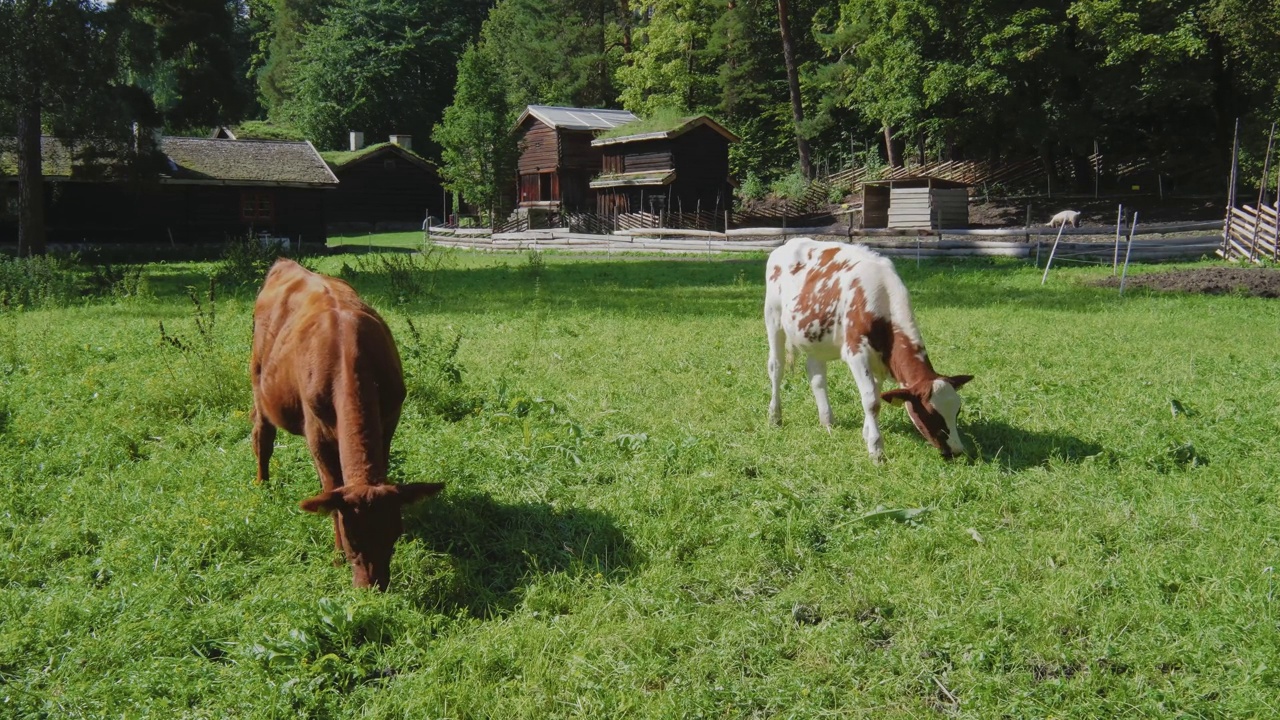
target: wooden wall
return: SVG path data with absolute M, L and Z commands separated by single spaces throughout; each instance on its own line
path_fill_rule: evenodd
M 116 183 L 46 182 L 46 223 L 49 243 L 139 242 L 151 243 L 215 242 L 259 231 L 310 243 L 326 239 L 325 209 L 332 190 L 317 188 L 253 187 L 159 184 L 132 186 Z M 274 205 L 272 220 L 255 224 L 241 220 L 242 192 L 266 193 Z M 16 223 L 9 238 L 8 226 L 0 226 L 0 241 L 16 242 Z
M 376 223 L 381 222 L 420 222 L 429 214 L 437 218 L 443 218 L 443 198 L 441 185 L 435 172 L 393 150 L 371 154 L 336 170 L 340 183 L 337 189 L 331 193 L 326 215 L 329 223 L 342 222 Z
M 518 162 L 518 172 L 523 175 L 559 168 L 560 161 L 559 137 L 554 129 L 531 116 L 527 118 L 517 132 L 520 136 L 519 140 L 520 154 Z

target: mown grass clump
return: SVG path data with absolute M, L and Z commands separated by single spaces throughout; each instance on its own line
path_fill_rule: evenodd
M 783 428 L 767 425 L 762 259 L 500 257 L 461 253 L 428 273 L 429 290 L 404 292 L 395 267 L 346 255 L 313 260 L 319 270 L 346 275 L 389 321 L 400 348 L 410 395 L 393 446 L 392 481 L 446 481 L 445 494 L 408 511 L 387 594 L 354 591 L 333 549 L 332 524 L 296 508 L 319 484 L 303 440 L 281 434 L 267 485 L 256 487 L 248 421 L 252 285 L 208 284 L 214 263 L 147 265 L 149 292 L 125 301 L 99 296 L 0 316 L 0 716 L 11 717 L 819 717 L 1269 716 L 1280 686 L 1280 620 L 1273 577 L 1280 550 L 1274 443 L 1280 380 L 1274 300 L 1116 293 L 1087 284 L 1106 271 L 1065 268 L 1041 288 L 1035 268 L 1001 261 L 901 263 L 931 357 L 941 372 L 974 374 L 960 422 L 976 458 L 946 464 L 892 407 L 881 413 L 888 463 L 877 467 L 865 455 L 855 383 L 835 365 L 829 376 L 836 428 L 821 430 L 802 368 L 785 377 Z

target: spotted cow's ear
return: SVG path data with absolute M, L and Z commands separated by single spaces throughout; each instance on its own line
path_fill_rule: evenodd
M 959 389 L 964 385 L 973 380 L 973 375 L 954 375 L 946 378 L 947 382 L 955 389 Z
M 891 390 L 881 393 L 881 399 L 895 406 L 901 406 L 911 399 L 916 396 L 909 389 L 901 388 Z
M 300 502 L 299 507 L 305 512 L 320 514 L 329 514 L 340 509 L 345 503 L 345 498 L 340 489 L 324 492 Z

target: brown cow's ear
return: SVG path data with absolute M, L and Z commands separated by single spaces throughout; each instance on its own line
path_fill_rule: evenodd
M 320 514 L 329 514 L 340 509 L 345 503 L 345 498 L 340 489 L 324 492 L 300 502 L 299 507 L 306 512 Z
M 946 378 L 947 382 L 955 389 L 959 389 L 964 385 L 973 380 L 973 375 L 954 375 Z
M 410 483 L 391 486 L 402 504 L 408 505 L 436 495 L 444 489 L 445 485 L 441 483 Z
M 916 395 L 909 390 L 904 388 L 891 390 L 881 393 L 881 399 L 895 406 L 901 406 L 911 399 Z

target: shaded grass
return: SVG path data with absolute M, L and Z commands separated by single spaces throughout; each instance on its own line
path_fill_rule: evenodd
M 932 358 L 944 373 L 974 373 L 961 422 L 977 459 L 945 464 L 892 408 L 882 414 L 888 464 L 872 466 L 862 446 L 856 388 L 844 371 L 830 374 L 836 430 L 821 432 L 802 369 L 786 376 L 783 428 L 768 428 L 760 258 L 701 261 L 645 259 L 578 261 L 453 253 L 417 295 L 370 269 L 350 277 L 393 325 L 414 389 L 394 444 L 393 479 L 448 482 L 444 496 L 409 513 L 387 595 L 353 591 L 334 559 L 329 524 L 295 509 L 317 482 L 303 441 L 281 435 L 269 486 L 254 487 L 247 415 L 250 288 L 223 295 L 213 345 L 183 353 L 160 343 L 156 320 L 178 336 L 197 333 L 185 286 L 201 286 L 210 264 L 150 266 L 151 297 L 0 316 L 0 692 L 6 717 L 219 717 L 928 716 L 1272 716 L 1280 684 L 1273 569 L 1280 551 L 1274 443 L 1280 382 L 1275 303 L 1254 298 L 1127 295 L 1086 285 L 1103 270 L 1063 269 L 1042 289 L 1035 269 L 1008 262 L 901 263 Z M 911 524 L 862 520 L 877 507 L 931 509 Z M 314 261 L 331 274 L 358 263 L 341 256 Z

